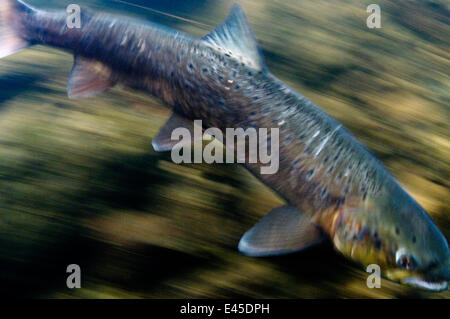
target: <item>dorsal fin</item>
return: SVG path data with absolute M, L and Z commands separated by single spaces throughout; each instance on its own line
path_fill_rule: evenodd
M 224 23 L 220 25 L 210 33 L 202 38 L 208 45 L 218 51 L 231 56 L 250 67 L 256 70 L 261 71 L 265 69 L 265 65 L 263 57 L 260 52 L 259 47 L 252 29 L 245 14 L 240 5 L 235 4 L 228 17 Z

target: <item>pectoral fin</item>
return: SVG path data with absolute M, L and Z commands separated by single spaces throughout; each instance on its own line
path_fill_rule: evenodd
M 295 207 L 289 206 L 284 206 L 273 209 L 242 237 L 238 247 L 239 251 L 246 255 L 256 257 L 279 255 L 287 254 L 299 251 L 321 242 L 324 238 L 323 234 L 320 229 L 311 222 L 309 217 L 299 211 Z
M 86 98 L 94 96 L 117 84 L 112 78 L 111 70 L 101 62 L 84 58 L 79 56 L 76 56 L 69 80 L 68 87 L 68 94 L 69 98 Z

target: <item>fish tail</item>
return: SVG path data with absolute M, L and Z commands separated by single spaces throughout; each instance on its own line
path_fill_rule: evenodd
M 0 0 L 0 58 L 13 54 L 33 44 L 27 38 L 27 22 L 33 14 L 35 10 L 20 0 Z

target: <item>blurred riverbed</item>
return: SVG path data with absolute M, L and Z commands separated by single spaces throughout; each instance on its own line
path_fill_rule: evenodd
M 431 293 L 382 280 L 382 289 L 368 289 L 366 285 L 367 272 L 338 254 L 328 244 L 289 256 L 255 259 L 241 255 L 236 248 L 241 235 L 272 208 L 282 204 L 282 200 L 239 165 L 174 165 L 169 154 L 154 153 L 150 142 L 171 113 L 160 102 L 146 95 L 117 87 L 97 97 L 85 100 L 69 100 L 65 91 L 73 59 L 68 53 L 38 46 L 0 60 L 0 295 L 48 298 L 218 298 L 241 297 L 272 298 L 396 298 L 406 297 L 449 298 L 450 293 Z M 373 1 L 288 1 L 243 0 L 242 4 L 260 42 L 270 70 L 338 120 L 360 139 L 391 171 L 405 188 L 430 214 L 446 237 L 450 239 L 450 121 L 450 72 L 449 3 L 445 1 L 377 1 L 382 11 L 382 29 L 368 29 L 366 7 Z M 136 4 L 183 17 L 194 22 L 181 21 L 138 7 L 105 0 L 78 2 L 89 7 L 151 20 L 200 36 L 224 20 L 234 2 L 213 0 L 144 1 L 132 0 Z M 69 290 L 66 286 L 66 266 L 77 263 L 82 269 L 82 289 Z M 73 1 L 30 1 L 38 8 L 64 8 Z

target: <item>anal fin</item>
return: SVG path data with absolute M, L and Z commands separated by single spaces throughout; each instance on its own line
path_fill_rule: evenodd
M 273 209 L 266 215 L 252 228 L 241 238 L 238 248 L 243 254 L 254 257 L 270 256 L 287 254 L 297 252 L 323 241 L 324 236 L 321 230 L 311 222 L 310 218 L 292 206 L 284 206 Z

